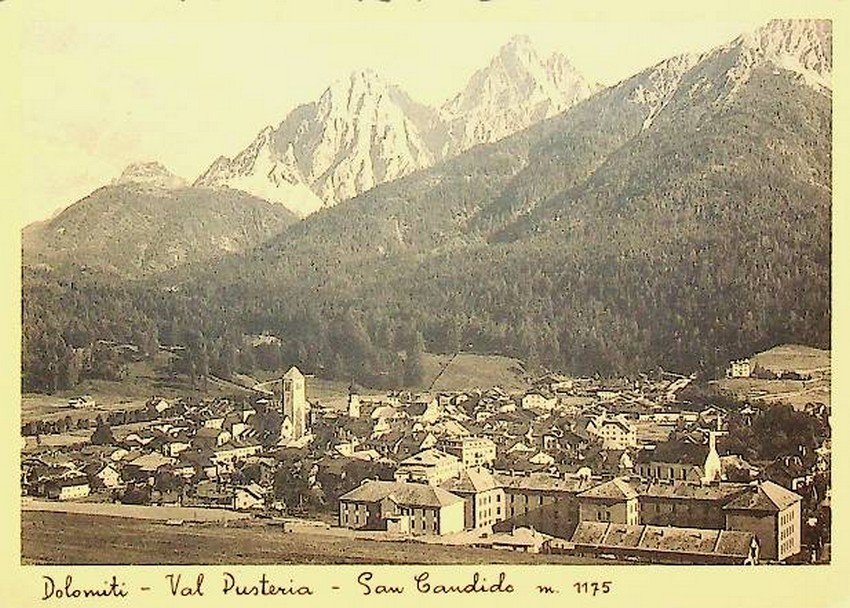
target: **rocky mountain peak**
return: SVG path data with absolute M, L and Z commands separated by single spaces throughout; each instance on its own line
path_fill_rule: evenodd
M 701 56 L 691 53 L 685 53 L 667 59 L 661 62 L 619 85 L 630 90 L 628 101 L 645 107 L 646 117 L 643 124 L 643 129 L 649 128 L 657 116 L 667 105 L 678 89 L 684 75 L 700 62 Z
M 740 86 L 748 81 L 756 69 L 781 70 L 792 73 L 804 84 L 822 93 L 829 93 L 832 88 L 832 38 L 831 21 L 807 19 L 797 20 L 783 20 L 777 19 L 769 22 L 753 31 L 743 34 L 725 46 L 717 48 L 711 54 L 723 65 L 725 94 L 733 97 Z
M 516 36 L 500 48 L 488 66 L 474 74 L 463 91 L 438 110 L 418 102 L 370 68 L 358 69 L 332 82 L 316 101 L 294 109 L 276 129 L 266 128 L 245 150 L 231 160 L 216 161 L 196 183 L 236 188 L 281 203 L 302 216 L 359 194 L 379 184 L 404 176 L 481 143 L 495 141 L 561 111 L 589 96 L 597 87 L 588 83 L 563 55 L 541 56 L 528 36 Z
M 537 49 L 529 36 L 525 35 L 518 35 L 511 38 L 508 42 L 501 46 L 496 56 L 493 60 L 494 62 L 499 60 L 504 61 L 508 60 L 533 61 L 539 57 Z
M 758 58 L 769 61 L 781 68 L 800 74 L 809 85 L 832 89 L 832 24 L 831 20 L 803 19 L 790 20 L 784 19 L 774 19 L 755 31 L 742 35 L 737 42 L 745 49 Z
M 148 162 L 139 162 L 133 163 L 127 166 L 119 177 L 112 181 L 112 185 L 131 185 L 168 190 L 181 188 L 187 185 L 184 180 L 170 171 L 161 163 L 154 161 Z
M 564 55 L 556 52 L 547 57 L 541 54 L 528 36 L 517 36 L 501 47 L 488 66 L 479 70 L 472 76 L 463 90 L 443 106 L 442 113 L 449 126 L 449 141 L 446 153 L 450 155 L 463 151 L 477 144 L 495 141 L 569 108 L 592 94 L 598 88 L 582 76 Z
M 361 98 L 365 95 L 376 95 L 387 90 L 391 85 L 376 72 L 370 69 L 359 69 L 342 78 L 337 79 L 325 90 L 320 99 L 320 103 L 349 103 Z

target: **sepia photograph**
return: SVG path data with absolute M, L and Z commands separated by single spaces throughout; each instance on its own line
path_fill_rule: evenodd
M 428 2 L 340 2 L 375 19 L 351 23 L 323 4 L 323 19 L 207 20 L 197 2 L 174 2 L 175 19 L 27 19 L 20 32 L 21 122 L 20 283 L 20 564 L 24 566 L 137 565 L 647 565 L 802 566 L 832 563 L 832 416 L 833 40 L 831 19 L 741 15 L 589 20 L 529 11 L 527 19 L 496 18 L 499 2 L 469 3 L 481 19 L 428 18 Z M 63 578 L 43 583 L 45 598 L 71 593 Z M 402 4 L 411 18 L 383 18 Z

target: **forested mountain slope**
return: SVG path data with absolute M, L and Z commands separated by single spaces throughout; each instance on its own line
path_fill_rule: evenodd
M 499 352 L 572 373 L 628 373 L 660 365 L 681 370 L 710 369 L 727 360 L 787 341 L 829 347 L 831 218 L 831 30 L 828 22 L 778 21 L 703 55 L 675 57 L 597 94 L 554 117 L 500 141 L 485 145 L 316 213 L 249 250 L 222 257 L 214 264 L 189 264 L 126 290 L 133 312 L 153 321 L 161 340 L 179 341 L 186 332 L 201 332 L 216 366 L 229 367 L 241 333 L 268 331 L 284 338 L 283 357 L 322 374 L 390 384 L 403 378 L 410 353 L 418 350 Z M 98 314 L 90 314 L 91 328 L 96 332 Z M 112 303 L 108 317 L 121 316 Z

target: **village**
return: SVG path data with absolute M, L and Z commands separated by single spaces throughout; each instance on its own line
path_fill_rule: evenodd
M 330 406 L 310 397 L 310 378 L 293 365 L 278 381 L 255 387 L 252 393 L 206 399 L 151 397 L 142 408 L 63 423 L 84 430 L 89 440 L 62 446 L 40 445 L 41 434 L 54 430 L 32 422 L 23 425 L 22 435 L 38 444 L 22 454 L 21 484 L 24 510 L 61 510 L 69 506 L 103 508 L 100 512 L 131 518 L 140 509 L 172 508 L 166 523 L 178 527 L 193 519 L 217 526 L 227 519 L 310 527 L 331 535 L 444 545 L 447 552 L 460 545 L 540 555 L 565 554 L 624 562 L 706 564 L 810 563 L 828 561 L 830 542 L 830 404 L 814 401 L 789 412 L 820 430 L 809 445 L 801 443 L 768 459 L 747 457 L 741 438 L 764 436 L 765 427 L 780 434 L 777 402 L 742 399 L 700 400 L 694 376 L 660 371 L 633 379 L 574 378 L 552 373 L 533 379 L 525 390 L 499 388 L 443 391 L 365 391 L 352 383 L 343 406 Z M 764 372 L 746 359 L 731 362 L 726 377 L 735 382 Z M 69 400 L 71 410 L 92 405 L 90 396 Z M 772 379 L 804 378 L 798 370 Z

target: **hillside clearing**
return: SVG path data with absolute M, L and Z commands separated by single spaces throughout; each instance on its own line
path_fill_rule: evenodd
M 422 384 L 428 384 L 428 388 L 435 391 L 467 390 L 476 388 L 485 390 L 497 385 L 507 390 L 521 390 L 528 387 L 524 377 L 523 363 L 517 359 L 499 355 L 482 355 L 467 353 L 460 353 L 456 355 L 426 355 L 426 374 L 426 380 Z M 435 373 L 434 367 L 438 367 Z M 430 383 L 426 382 L 430 377 Z
M 831 363 L 830 351 L 801 345 L 788 344 L 777 346 L 755 355 L 750 359 L 756 364 L 775 373 L 786 371 L 794 371 L 800 373 L 808 373 L 829 370 Z

